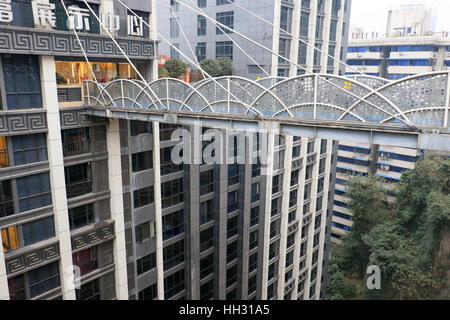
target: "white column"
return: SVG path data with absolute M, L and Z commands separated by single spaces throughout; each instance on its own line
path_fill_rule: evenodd
M 301 7 L 301 0 L 294 0 L 294 6 L 292 18 L 292 27 L 291 32 L 294 36 L 298 37 L 300 34 Z M 292 38 L 290 59 L 295 62 L 297 63 L 298 59 L 299 49 L 299 45 L 300 41 L 294 38 Z M 290 66 L 289 77 L 293 77 L 297 76 L 297 67 L 291 64 Z
M 154 184 L 154 192 L 155 214 L 156 240 L 156 256 L 157 278 L 158 300 L 164 300 L 164 279 L 163 256 L 162 222 L 161 188 L 160 159 L 160 144 L 159 123 L 154 121 L 153 126 L 153 150 Z
M 150 25 L 152 30 L 150 32 L 150 39 L 155 40 L 158 38 L 157 33 L 157 7 L 156 2 L 158 1 L 151 1 Z M 157 52 L 156 48 L 158 43 L 154 42 L 154 52 L 155 58 L 154 60 L 150 62 L 151 68 L 150 81 L 153 81 L 158 79 L 158 57 L 156 56 Z
M 47 110 L 47 120 L 48 126 L 47 143 L 48 157 L 50 172 L 50 181 L 56 236 L 59 240 L 60 254 L 60 271 L 62 292 L 64 300 L 75 300 L 75 291 L 73 279 L 73 271 L 71 241 L 68 213 L 65 182 L 64 163 L 61 139 L 61 132 L 57 93 L 54 58 L 51 56 L 40 56 L 40 73 L 43 103 L 43 107 Z
M 10 299 L 8 286 L 6 268 L 4 254 L 3 249 L 0 249 L 0 300 L 8 300 Z
M 322 38 L 323 40 L 321 56 L 321 73 L 327 73 L 328 65 L 328 57 L 327 55 L 329 51 L 330 36 L 331 18 L 332 1 L 330 0 L 325 2 L 325 5 L 324 10 L 326 14 L 325 15 L 324 21 Z
M 320 300 L 321 285 L 322 269 L 323 271 L 321 262 L 324 258 L 324 254 L 325 230 L 327 221 L 328 201 L 328 197 L 330 186 L 331 161 L 332 153 L 332 140 L 327 140 L 327 148 L 326 157 L 325 174 L 323 196 L 322 211 L 320 233 L 321 233 L 320 237 L 319 258 L 318 256 L 319 265 L 317 273 L 317 280 L 315 296 L 316 294 L 316 300 Z M 318 167 L 320 163 L 320 155 L 318 155 Z
M 273 23 L 274 25 L 273 30 L 273 34 L 272 51 L 278 53 L 279 53 L 279 46 L 280 32 L 279 30 L 281 14 L 281 0 L 274 0 L 274 16 Z M 278 72 L 278 59 L 279 59 L 277 55 L 272 54 L 271 75 L 272 76 L 277 76 Z
M 265 202 L 264 209 L 265 207 L 264 216 L 264 234 L 262 256 L 262 262 L 263 260 L 262 269 L 261 299 L 266 301 L 267 297 L 268 270 L 269 254 L 270 233 L 271 213 L 272 191 L 273 164 L 274 150 L 274 135 L 268 123 L 262 123 L 263 126 L 266 125 L 266 127 L 261 127 L 261 129 L 268 130 L 267 141 L 267 159 L 266 182 L 265 191 L 266 196 L 264 200 Z M 264 165 L 261 162 L 261 174 Z
M 307 62 L 306 60 L 307 65 L 306 69 L 311 72 L 313 71 L 314 59 L 315 45 L 316 41 L 315 41 L 317 13 L 317 4 L 318 0 L 311 0 L 310 7 L 310 15 L 309 22 L 308 35 L 308 39 L 307 41 L 313 46 L 308 46 L 307 53 Z
M 107 141 L 108 157 L 109 183 L 111 196 L 110 203 L 111 217 L 115 222 L 114 256 L 115 270 L 116 296 L 118 300 L 128 300 L 127 264 L 126 257 L 125 235 L 124 208 L 123 204 L 122 183 L 121 160 L 120 140 L 119 123 L 119 119 L 109 119 L 109 124 L 107 127 Z
M 284 166 L 285 170 L 283 174 L 283 182 L 282 211 L 280 230 L 281 237 L 280 240 L 280 254 L 279 265 L 278 296 L 278 300 L 283 300 L 284 296 L 285 281 L 284 276 L 285 272 L 286 258 L 287 249 L 286 246 L 288 223 L 289 202 L 290 198 L 290 183 L 292 163 L 292 156 L 293 136 L 286 136 L 284 162 Z

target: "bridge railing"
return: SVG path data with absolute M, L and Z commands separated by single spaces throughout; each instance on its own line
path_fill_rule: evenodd
M 384 81 L 370 77 L 345 77 L 327 74 L 321 74 L 319 78 L 314 75 L 304 75 L 293 78 L 268 78 L 255 81 L 235 76 L 205 79 L 193 86 L 178 79 L 164 78 L 148 83 L 136 80 L 120 79 L 107 83 L 99 83 L 84 80 L 82 89 L 83 103 L 88 106 L 150 110 L 161 110 L 184 111 L 199 113 L 250 114 L 262 116 L 292 118 L 302 120 L 325 120 L 337 122 L 344 121 L 395 124 L 402 126 L 449 127 L 450 84 L 448 70 L 413 76 L 396 81 Z

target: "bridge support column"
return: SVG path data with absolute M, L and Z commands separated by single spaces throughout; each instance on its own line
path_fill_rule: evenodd
M 156 243 L 156 257 L 157 279 L 157 291 L 158 300 L 164 300 L 164 277 L 163 254 L 162 218 L 161 191 L 160 155 L 160 133 L 159 129 L 160 123 L 158 122 L 153 122 L 153 157 L 154 179 L 154 193 L 155 215 Z
M 107 143 L 108 157 L 109 183 L 111 195 L 110 201 L 111 209 L 111 217 L 115 222 L 115 237 L 113 245 L 114 251 L 115 276 L 116 288 L 116 296 L 118 300 L 128 300 L 128 288 L 127 269 L 126 258 L 125 235 L 124 208 L 123 204 L 122 183 L 121 154 L 120 142 L 119 121 L 118 119 L 109 119 L 109 124 L 107 128 Z

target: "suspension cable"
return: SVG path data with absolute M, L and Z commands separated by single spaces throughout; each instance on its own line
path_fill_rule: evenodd
M 254 111 L 256 117 L 261 118 L 260 116 L 262 115 L 260 111 L 256 109 L 252 108 L 252 109 L 247 106 L 247 105 L 234 95 L 231 91 L 226 88 L 221 84 L 213 77 L 209 74 L 203 69 L 203 71 L 213 82 L 219 86 L 224 90 L 240 103 L 249 111 Z M 156 31 L 157 35 L 159 35 L 163 41 L 164 41 L 170 45 L 168 46 L 170 46 L 184 57 L 191 63 L 200 69 L 202 69 L 202 67 L 191 59 L 178 48 L 176 47 L 160 33 Z M 137 16 L 137 14 L 130 8 L 120 0 L 117 1 L 130 11 L 133 15 Z M 153 28 L 145 21 L 142 22 L 147 25 L 151 30 Z M 85 1 L 87 0 L 82 0 Z
M 320 75 L 316 73 L 312 72 L 301 66 L 289 59 L 279 54 L 259 43 L 223 24 L 205 14 L 200 12 L 184 3 L 179 1 L 176 2 L 196 13 L 203 16 L 211 21 L 215 21 L 217 24 L 230 31 L 233 32 L 246 40 L 282 59 L 295 66 L 301 69 L 317 78 L 327 83 L 352 96 L 360 101 L 368 104 L 398 120 L 411 127 L 409 119 L 404 120 L 389 112 L 385 110 L 383 110 L 378 106 L 371 102 L 343 88 L 324 78 Z M 121 0 L 117 1 L 122 2 Z M 399 107 L 393 107 L 398 108 Z
M 264 72 L 267 77 L 271 77 L 271 75 L 252 57 L 235 41 L 233 40 L 231 36 L 222 29 L 218 24 L 214 22 L 215 26 L 231 41 L 236 45 L 236 47 L 242 51 L 250 60 Z M 203 13 L 205 13 L 204 10 L 203 10 L 191 0 L 189 0 L 196 9 L 197 9 Z
M 181 31 L 187 45 L 194 59 L 197 63 L 201 63 L 200 62 L 195 54 L 193 49 L 188 40 L 183 28 L 182 27 L 180 22 L 173 9 L 172 5 L 170 4 L 170 0 L 167 0 L 170 10 L 178 25 Z M 202 69 L 200 69 L 201 72 L 203 77 L 206 78 L 206 76 Z
M 133 68 L 138 76 L 140 77 L 143 82 L 147 84 L 147 82 L 145 79 L 123 50 L 114 38 L 109 31 L 104 25 L 97 15 L 93 10 L 86 0 L 82 0 L 86 5 L 90 11 L 99 23 L 101 27 L 105 30 L 108 35 L 119 50 Z M 165 106 L 164 105 L 157 95 L 154 93 L 152 89 L 148 86 L 148 88 L 153 94 L 161 105 L 161 106 Z M 137 17 L 141 19 L 142 22 L 144 22 L 142 18 L 136 15 Z
M 99 88 L 101 87 L 100 83 L 99 83 L 94 71 L 93 72 L 92 66 L 85 51 L 78 34 L 73 23 L 69 23 L 73 32 L 74 32 L 77 42 L 81 49 L 85 59 L 88 65 L 88 68 L 92 74 L 94 80 Z M 99 90 L 104 101 L 106 102 L 106 100 L 104 96 L 104 92 L 106 92 L 109 97 L 110 98 L 112 103 L 115 105 L 115 104 L 112 98 L 109 94 L 109 93 L 104 90 Z M 64 0 L 60 0 L 65 12 L 68 19 L 69 20 L 70 20 L 70 16 L 66 7 Z
M 337 61 L 341 64 L 358 73 L 362 75 L 366 75 L 366 74 L 349 65 L 345 62 L 336 57 L 331 55 L 322 49 L 320 49 L 314 45 L 303 39 L 292 34 L 264 18 L 239 5 L 233 1 L 228 0 L 224 0 L 226 1 L 230 4 L 231 4 L 237 7 L 251 15 L 275 28 L 280 32 L 282 32 L 303 43 L 310 47 L 311 47 L 330 58 L 331 58 L 335 61 Z

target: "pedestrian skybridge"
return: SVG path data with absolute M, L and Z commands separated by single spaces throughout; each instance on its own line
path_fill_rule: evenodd
M 205 79 L 193 85 L 171 78 L 164 78 L 148 83 L 137 80 L 120 79 L 107 83 L 97 83 L 93 81 L 83 81 L 83 98 L 87 113 L 92 115 L 149 121 L 157 121 L 183 124 L 201 121 L 204 125 L 246 130 L 261 127 L 261 122 L 269 122 L 282 133 L 309 136 L 316 136 L 324 138 L 437 150 L 450 151 L 449 111 L 450 99 L 450 78 L 447 70 L 414 76 L 393 82 L 381 78 L 369 76 L 355 76 L 345 77 L 327 74 L 313 75 L 304 75 L 293 78 L 266 78 L 255 81 L 235 76 Z

